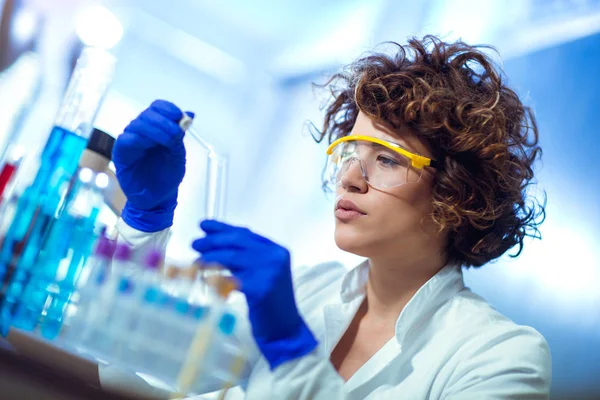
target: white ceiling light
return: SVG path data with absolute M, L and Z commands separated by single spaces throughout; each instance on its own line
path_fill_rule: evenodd
M 372 38 L 373 27 L 379 18 L 383 8 L 382 1 L 374 1 L 357 5 L 348 10 L 330 24 L 331 28 L 325 33 L 315 36 L 306 36 L 308 39 L 285 49 L 276 57 L 270 67 L 270 71 L 279 76 L 299 75 L 334 66 L 336 68 L 355 59 L 362 51 L 366 50 Z
M 20 44 L 24 43 L 32 39 L 36 31 L 38 20 L 37 15 L 32 11 L 28 9 L 22 9 L 15 14 L 14 24 L 12 29 L 13 31 L 14 39 Z
M 143 39 L 161 48 L 179 60 L 227 85 L 236 85 L 244 81 L 247 71 L 243 61 L 177 27 L 172 25 L 141 10 L 137 10 L 135 14 L 136 20 L 131 29 Z
M 104 49 L 109 49 L 115 46 L 121 39 L 123 35 L 123 27 L 120 21 L 113 13 L 103 6 L 95 5 L 83 9 L 76 15 L 75 30 L 76 34 L 83 43 L 88 46 L 98 47 Z

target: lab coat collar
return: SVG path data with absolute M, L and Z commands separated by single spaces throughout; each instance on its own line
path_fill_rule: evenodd
M 366 292 L 366 285 L 368 280 L 369 270 L 369 261 L 366 260 L 346 273 L 342 281 L 341 290 L 341 298 L 343 303 L 348 303 L 356 298 L 365 294 Z
M 426 318 L 444 303 L 464 288 L 463 276 L 461 267 L 453 264 L 448 264 L 435 275 L 426 282 L 415 294 L 406 305 L 400 314 L 396 323 L 395 334 L 397 341 L 401 344 L 410 328 L 416 325 L 421 319 Z M 351 270 L 347 272 L 342 281 L 341 294 L 342 302 L 349 303 L 366 294 L 366 287 L 370 268 L 368 259 Z

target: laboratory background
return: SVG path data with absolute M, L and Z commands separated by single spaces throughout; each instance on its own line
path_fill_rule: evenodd
M 326 143 L 316 143 L 311 135 L 311 124 L 321 125 L 327 93 L 314 85 L 326 82 L 328 75 L 386 41 L 405 42 L 409 37 L 436 34 L 449 41 L 461 38 L 469 44 L 490 44 L 499 51 L 488 53 L 501 64 L 510 84 L 534 111 L 538 121 L 543 157 L 537 169 L 536 195 L 546 199 L 547 219 L 541 227 L 542 240 L 529 240 L 519 258 L 505 257 L 484 267 L 465 270 L 465 284 L 517 323 L 533 326 L 547 338 L 552 354 L 552 399 L 600 399 L 600 186 L 598 113 L 600 101 L 600 0 L 290 0 L 217 1 L 201 0 L 0 0 L 0 154 L 3 164 L 19 159 L 19 174 L 26 175 L 48 139 L 77 60 L 86 46 L 107 50 L 117 61 L 92 126 L 115 138 L 154 99 L 165 99 L 195 113 L 193 129 L 198 138 L 186 139 L 187 173 L 180 189 L 172 236 L 166 253 L 169 264 L 186 266 L 197 256 L 189 244 L 201 234 L 197 223 L 212 211 L 226 222 L 246 226 L 291 249 L 294 267 L 336 260 L 351 268 L 362 260 L 337 249 L 333 240 L 333 199 L 323 192 L 321 179 L 325 161 Z M 218 188 L 208 188 L 212 168 L 218 169 Z M 206 162 L 215 153 L 220 157 L 218 167 Z M 217 191 L 216 200 L 207 198 L 207 190 Z

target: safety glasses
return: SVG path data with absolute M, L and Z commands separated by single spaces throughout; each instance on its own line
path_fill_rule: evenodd
M 327 148 L 328 159 L 325 176 L 327 186 L 332 189 L 340 185 L 344 176 L 355 163 L 359 166 L 361 175 L 373 188 L 382 189 L 400 186 L 404 184 L 419 181 L 425 167 L 439 168 L 437 161 L 412 152 L 395 143 L 374 137 L 358 135 L 349 135 L 336 140 Z

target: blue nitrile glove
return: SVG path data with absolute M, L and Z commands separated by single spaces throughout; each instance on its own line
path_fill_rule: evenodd
M 184 131 L 178 124 L 184 113 L 172 103 L 162 100 L 156 100 L 125 128 L 124 132 L 117 138 L 113 151 L 113 159 L 119 183 L 127 199 L 121 217 L 131 227 L 144 232 L 156 232 L 172 226 L 177 201 L 178 188 L 185 174 L 186 153 L 183 141 Z M 193 114 L 188 112 L 189 116 L 193 118 Z
M 192 247 L 201 254 L 201 262 L 206 263 L 217 263 L 230 270 L 241 283 L 241 291 L 246 295 L 249 311 L 249 316 L 254 338 L 259 348 L 273 369 L 285 362 L 302 356 L 312 351 L 317 345 L 317 341 L 300 315 L 296 305 L 292 283 L 290 257 L 288 250 L 245 228 L 236 227 L 212 220 L 205 220 L 199 226 L 207 235 L 194 241 Z

